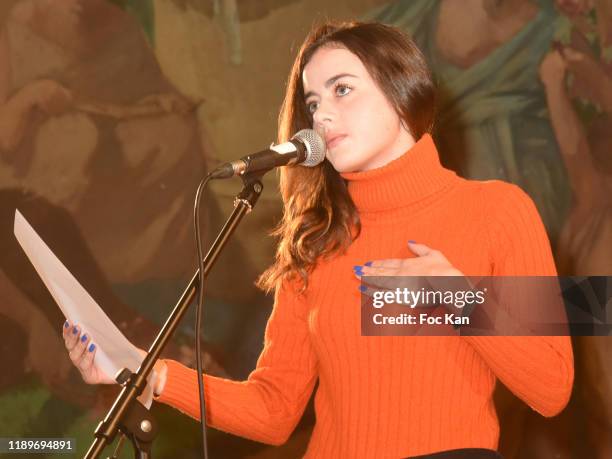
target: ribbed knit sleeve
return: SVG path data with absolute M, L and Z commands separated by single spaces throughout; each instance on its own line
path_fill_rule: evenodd
M 317 376 L 317 362 L 307 327 L 305 301 L 288 285 L 284 285 L 277 292 L 272 313 L 266 326 L 264 348 L 259 358 L 255 369 L 246 380 L 241 382 L 205 375 L 205 393 L 208 424 L 214 428 L 257 441 L 278 445 L 285 442 L 296 426 L 311 395 Z M 199 407 L 197 373 L 175 361 L 166 360 L 168 368 L 167 380 L 162 393 L 156 400 L 172 406 L 194 418 L 199 419 Z
M 469 337 L 464 337 L 476 350 L 498 378 L 515 394 L 543 416 L 554 416 L 564 408 L 570 397 L 574 376 L 573 356 L 570 337 L 566 336 L 541 336 Z M 556 276 L 556 271 L 550 245 L 542 222 L 533 201 L 517 186 L 497 181 L 484 183 L 484 190 L 491 202 L 496 204 L 490 211 L 489 249 L 492 256 L 493 276 Z

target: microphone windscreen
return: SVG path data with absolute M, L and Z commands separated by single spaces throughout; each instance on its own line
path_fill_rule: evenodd
M 310 167 L 318 165 L 325 159 L 326 147 L 325 143 L 321 136 L 315 131 L 311 129 L 303 129 L 296 133 L 292 138 L 301 141 L 306 147 L 307 152 L 306 159 L 299 165 Z

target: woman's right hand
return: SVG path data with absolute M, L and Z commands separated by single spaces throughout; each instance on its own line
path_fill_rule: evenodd
M 35 81 L 24 87 L 21 92 L 29 107 L 36 107 L 48 115 L 57 115 L 61 114 L 67 110 L 73 102 L 73 97 L 72 92 L 56 81 L 48 79 L 44 79 Z
M 96 345 L 90 342 L 92 338 L 85 334 L 81 335 L 81 330 L 79 326 L 66 321 L 63 327 L 63 336 L 66 348 L 68 350 L 70 359 L 79 371 L 84 381 L 89 384 L 113 384 L 117 382 L 112 378 L 108 376 L 94 363 L 94 359 L 96 352 Z
M 0 105 L 0 151 L 12 152 L 20 144 L 27 128 L 32 110 L 37 109 L 50 116 L 62 114 L 69 109 L 73 102 L 73 95 L 67 88 L 52 80 L 38 80 L 25 86 L 6 102 Z

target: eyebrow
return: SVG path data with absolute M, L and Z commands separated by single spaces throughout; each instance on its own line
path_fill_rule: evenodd
M 329 88 L 332 85 L 339 79 L 345 77 L 349 77 L 358 78 L 357 76 L 352 74 L 346 73 L 342 73 L 329 78 L 325 83 L 325 88 Z M 317 95 L 317 93 L 313 91 L 310 91 L 305 94 L 304 99 L 305 100 L 314 95 Z

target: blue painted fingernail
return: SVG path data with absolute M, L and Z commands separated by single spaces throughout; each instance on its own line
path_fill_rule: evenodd
M 360 284 L 359 289 L 362 293 L 366 291 L 367 289 L 367 287 L 363 285 L 361 285 Z
M 88 349 L 89 352 L 93 352 L 94 348 L 95 350 L 95 346 L 92 342 L 92 345 L 91 343 Z
M 78 330 L 76 326 L 74 326 L 72 332 L 73 330 L 73 334 L 77 334 L 78 332 Z
M 83 342 L 87 341 L 87 336 L 85 333 L 81 338 L 81 342 Z
M 363 264 L 366 266 L 371 267 L 373 262 L 371 261 L 367 261 L 367 262 Z
M 416 244 L 416 241 L 412 240 L 407 241 L 412 244 Z
M 64 324 L 64 328 L 68 328 L 69 326 L 69 322 L 66 320 Z

